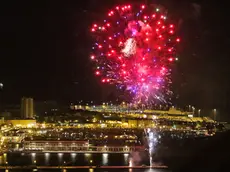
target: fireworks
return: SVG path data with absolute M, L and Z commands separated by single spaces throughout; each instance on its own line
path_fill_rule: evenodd
M 109 11 L 108 15 L 105 20 L 97 24 L 93 24 L 91 31 L 95 39 L 92 49 L 91 60 L 95 62 L 96 66 L 95 75 L 100 76 L 103 83 L 111 83 L 116 84 L 118 88 L 124 88 L 132 94 L 135 102 L 154 102 L 158 101 L 167 103 L 167 99 L 172 93 L 170 90 L 171 78 L 170 80 L 171 69 L 171 65 L 176 59 L 176 43 L 180 42 L 180 39 L 175 36 L 175 26 L 167 21 L 166 13 L 164 9 L 154 5 L 147 6 L 143 5 L 137 6 L 126 5 L 124 6 L 118 6 L 113 10 Z

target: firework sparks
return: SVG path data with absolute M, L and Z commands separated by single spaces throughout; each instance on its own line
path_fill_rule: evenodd
M 100 77 L 103 83 L 114 83 L 120 88 L 126 88 L 133 96 L 133 100 L 137 102 L 145 102 L 154 101 L 167 102 L 167 97 L 170 97 L 171 93 L 170 89 L 171 79 L 170 75 L 171 71 L 170 66 L 176 59 L 176 43 L 180 42 L 180 39 L 175 36 L 175 26 L 172 24 L 167 22 L 166 18 L 167 18 L 163 8 L 162 9 L 155 5 L 149 6 L 142 5 L 138 6 L 124 5 L 126 6 L 118 6 L 113 10 L 108 13 L 108 17 L 99 24 L 93 24 L 91 31 L 95 37 L 95 42 L 92 48 L 91 60 L 95 62 L 96 66 L 95 74 Z

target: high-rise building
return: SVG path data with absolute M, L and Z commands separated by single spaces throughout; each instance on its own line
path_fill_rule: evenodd
M 21 100 L 21 118 L 24 119 L 30 119 L 34 118 L 34 111 L 33 98 L 29 98 L 23 97 Z

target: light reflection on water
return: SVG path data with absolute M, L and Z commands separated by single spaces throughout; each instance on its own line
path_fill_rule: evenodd
M 49 164 L 50 157 L 50 153 L 45 153 L 45 164 Z
M 66 165 L 69 166 L 86 166 L 90 165 L 109 166 L 122 166 L 143 165 L 143 164 L 147 166 L 149 161 L 144 160 L 146 158 L 144 157 L 140 159 L 144 159 L 142 161 L 137 164 L 132 162 L 134 157 L 133 156 L 135 155 L 123 154 L 115 154 L 117 153 L 111 154 L 106 153 L 100 154 L 101 153 L 95 154 L 85 153 L 9 153 L 4 155 L 0 156 L 0 165 L 5 165 L 8 161 L 8 165 L 17 166 L 22 166 L 33 165 L 35 164 L 39 166 L 45 165 L 50 166 Z M 132 172 L 137 171 L 133 169 L 134 170 L 129 170 Z M 151 172 L 155 172 L 153 171 L 148 171 Z M 127 171 L 129 171 L 128 168 Z
M 103 165 L 107 166 L 108 164 L 108 156 L 110 156 L 106 153 L 103 153 L 102 156 L 102 165 Z
M 129 154 L 125 153 L 124 155 L 123 153 L 124 159 L 125 164 L 129 165 Z
M 75 162 L 76 160 L 76 158 L 77 154 L 75 153 L 71 153 L 71 162 Z
M 113 172 L 122 171 L 118 169 L 108 169 L 110 170 L 104 169 L 76 169 L 78 170 L 74 169 L 62 169 L 62 172 L 75 172 L 79 170 L 79 171 L 84 172 Z M 122 172 L 171 172 L 170 170 L 152 169 L 138 169 L 140 170 L 136 169 L 123 169 Z M 16 170 L 10 170 L 10 171 L 7 169 L 6 168 L 5 172 L 19 172 Z M 59 170 L 52 170 L 52 172 L 60 172 L 60 168 Z M 41 172 L 49 172 L 49 169 L 48 171 L 46 170 Z M 35 170 L 34 168 L 33 172 Z
M 58 162 L 60 165 L 64 164 L 63 159 L 63 153 L 58 153 Z

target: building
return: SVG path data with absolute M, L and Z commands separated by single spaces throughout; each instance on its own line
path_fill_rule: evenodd
M 31 119 L 19 120 L 15 119 L 17 120 L 6 120 L 5 122 L 6 124 L 10 124 L 14 126 L 15 127 L 29 128 L 36 127 L 36 120 Z
M 23 142 L 25 152 L 26 151 L 30 151 L 53 152 L 70 152 L 89 153 L 129 153 L 133 151 L 137 151 L 144 150 L 145 147 L 143 146 L 105 146 L 107 145 L 101 146 L 93 146 L 89 144 L 89 141 L 60 141 L 40 140 L 35 140 L 27 141 L 27 140 Z
M 21 100 L 21 118 L 24 119 L 33 119 L 34 117 L 34 107 L 33 100 L 34 99 L 30 98 L 23 97 Z

